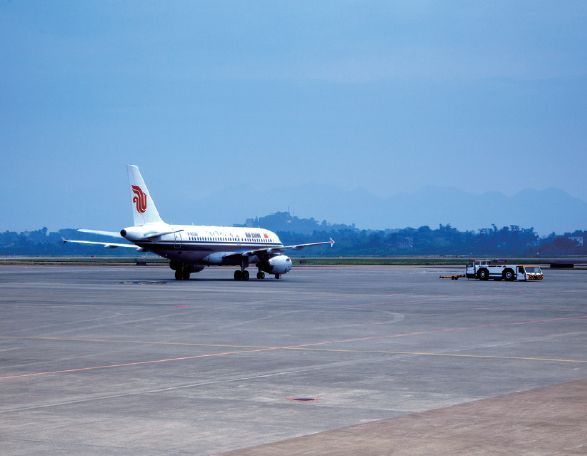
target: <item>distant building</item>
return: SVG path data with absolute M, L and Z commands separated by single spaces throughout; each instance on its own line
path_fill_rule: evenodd
M 399 249 L 406 250 L 410 250 L 414 248 L 414 241 L 413 237 L 406 237 L 398 240 L 397 244 L 397 248 Z
M 576 235 L 567 237 L 568 239 L 576 242 L 578 246 L 583 247 L 585 244 L 585 236 L 574 236 Z

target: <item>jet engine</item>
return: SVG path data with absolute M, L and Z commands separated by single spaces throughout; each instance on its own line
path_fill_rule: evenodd
M 266 272 L 270 274 L 284 274 L 290 271 L 292 267 L 292 263 L 291 259 L 287 256 L 283 255 L 277 255 L 258 265 L 262 271 Z

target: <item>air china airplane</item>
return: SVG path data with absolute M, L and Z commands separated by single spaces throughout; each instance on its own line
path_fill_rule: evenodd
M 137 166 L 128 165 L 134 222 L 133 226 L 122 229 L 120 233 L 107 231 L 82 229 L 77 231 L 102 235 L 120 239 L 124 238 L 133 243 L 101 242 L 78 240 L 64 240 L 64 242 L 93 245 L 101 245 L 107 248 L 128 248 L 155 253 L 170 260 L 170 266 L 175 272 L 176 280 L 189 280 L 191 273 L 199 272 L 207 266 L 216 266 L 232 265 L 241 267 L 234 272 L 234 280 L 249 280 L 248 265 L 255 264 L 258 269 L 256 278 L 260 280 L 265 279 L 265 273 L 272 274 L 277 279 L 292 269 L 292 260 L 282 253 L 286 250 L 295 250 L 327 244 L 334 245 L 334 240 L 312 243 L 284 246 L 276 234 L 266 229 L 258 228 L 176 225 L 169 225 L 162 220 Z

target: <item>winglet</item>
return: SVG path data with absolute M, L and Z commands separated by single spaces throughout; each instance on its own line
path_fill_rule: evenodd
M 335 241 L 331 238 L 330 238 L 329 242 L 330 244 L 331 249 L 334 245 L 335 243 Z

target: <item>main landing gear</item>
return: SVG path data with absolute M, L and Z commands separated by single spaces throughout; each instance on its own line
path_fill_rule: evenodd
M 191 264 L 183 263 L 175 261 L 171 261 L 169 265 L 171 269 L 175 271 L 175 280 L 190 280 L 190 274 L 200 272 L 205 268 L 203 266 L 196 264 Z
M 183 269 L 179 269 L 175 271 L 175 279 L 178 280 L 189 280 L 190 278 L 190 271 L 188 270 Z
M 249 272 L 246 270 L 236 270 L 234 273 L 234 280 L 239 281 L 248 281 L 249 279 Z
M 244 257 L 241 261 L 240 269 L 235 271 L 234 274 L 234 280 L 237 281 L 248 281 L 249 279 L 249 272 L 245 269 L 249 266 L 248 258 Z

